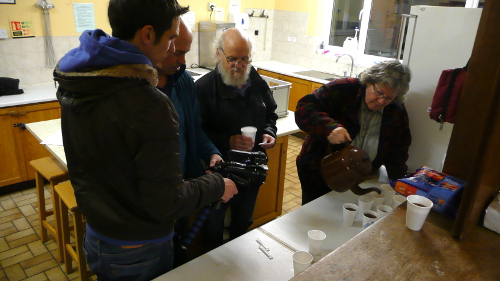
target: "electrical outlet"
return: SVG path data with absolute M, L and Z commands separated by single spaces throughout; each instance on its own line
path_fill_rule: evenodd
M 0 39 L 8 39 L 8 36 L 7 29 L 5 29 L 1 28 L 0 31 Z
M 208 3 L 208 11 L 214 11 L 216 7 L 215 3 Z

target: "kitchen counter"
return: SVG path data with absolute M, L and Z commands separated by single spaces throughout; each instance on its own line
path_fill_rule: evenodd
M 51 120 L 26 124 L 26 128 L 41 142 L 53 137 L 60 137 L 61 131 L 60 119 Z M 277 122 L 278 133 L 278 137 L 286 136 L 300 131 L 294 120 L 294 112 L 289 111 L 287 116 L 278 119 Z M 46 147 L 60 162 L 66 165 L 66 159 L 63 147 L 62 145 L 47 144 Z
M 310 69 L 290 64 L 269 60 L 271 61 L 264 61 L 252 62 L 252 65 L 256 68 L 274 72 L 293 77 L 314 82 L 322 84 L 325 84 L 329 82 L 329 80 L 320 79 L 309 76 L 298 74 L 295 72 L 312 71 L 314 70 Z M 332 73 L 332 77 L 337 75 Z
M 21 87 L 25 93 L 17 95 L 1 96 L 0 99 L 0 108 L 13 106 L 30 104 L 44 102 L 53 101 L 57 100 L 56 96 L 56 92 L 57 88 L 53 82 L 49 83 L 35 84 Z

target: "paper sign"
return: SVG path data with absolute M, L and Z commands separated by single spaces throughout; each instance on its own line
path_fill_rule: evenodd
M 12 21 L 11 20 L 10 25 L 12 37 L 13 38 L 34 37 L 34 26 L 32 21 Z
M 186 25 L 189 27 L 191 31 L 194 31 L 196 27 L 195 26 L 195 12 L 188 12 L 181 16 Z
M 86 30 L 93 30 L 96 28 L 95 25 L 94 8 L 92 3 L 73 3 L 74 15 L 75 18 L 76 32 L 80 33 Z

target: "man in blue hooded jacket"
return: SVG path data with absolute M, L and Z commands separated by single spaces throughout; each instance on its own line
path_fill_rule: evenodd
M 228 201 L 237 191 L 233 182 L 216 174 L 210 174 L 188 181 L 183 180 L 179 159 L 178 116 L 170 99 L 156 88 L 158 76 L 153 66 L 159 63 L 166 55 L 172 41 L 178 34 L 179 16 L 189 10 L 180 6 L 176 0 L 110 0 L 108 14 L 113 37 L 100 30 L 86 31 L 80 37 L 81 44 L 63 57 L 54 71 L 54 78 L 59 84 L 57 96 L 61 106 L 61 122 L 64 146 L 71 182 L 74 188 L 79 210 L 86 217 L 87 231 L 84 243 L 85 254 L 90 268 L 100 280 L 150 280 L 172 269 L 172 238 L 175 219 L 191 214 L 197 209 L 217 200 Z
M 219 151 L 209 139 L 201 127 L 201 119 L 195 89 L 195 85 L 193 79 L 186 70 L 186 54 L 190 51 L 193 36 L 189 28 L 181 18 L 179 26 L 179 35 L 174 41 L 167 55 L 157 66 L 159 81 L 157 87 L 171 99 L 177 111 L 179 118 L 180 161 L 184 179 L 188 179 L 198 177 L 204 174 L 207 166 L 213 167 L 216 163 L 220 163 L 222 159 Z M 179 266 L 188 261 L 190 257 L 194 257 L 199 254 L 190 252 L 189 257 L 187 251 L 181 246 L 188 246 L 183 244 L 183 240 L 189 235 L 189 217 L 184 217 L 176 221 L 175 230 L 177 235 L 174 241 L 174 251 L 175 255 L 174 264 L 175 267 Z

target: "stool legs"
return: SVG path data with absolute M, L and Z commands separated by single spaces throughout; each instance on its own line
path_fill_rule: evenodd
M 36 172 L 35 174 L 36 182 L 36 189 L 39 208 L 39 214 L 40 230 L 41 242 L 48 242 L 48 231 L 55 237 L 57 248 L 57 258 L 59 262 L 63 262 L 63 257 L 62 238 L 62 234 L 60 230 L 60 219 L 57 213 L 59 209 L 59 200 L 56 200 L 57 195 L 54 189 L 54 183 L 50 181 L 50 186 L 53 199 L 53 210 L 47 211 L 46 207 L 44 187 L 44 177 L 40 173 Z M 52 226 L 46 219 L 49 215 L 54 215 L 54 221 L 55 227 Z
M 73 273 L 73 268 L 72 261 L 74 260 L 77 264 L 79 273 L 81 280 L 88 280 L 89 274 L 88 275 L 86 260 L 83 251 L 83 236 L 84 232 L 83 217 L 78 210 L 72 210 L 71 214 L 73 217 L 74 224 L 75 238 L 76 250 L 72 247 L 70 240 L 70 230 L 68 213 L 69 211 L 68 207 L 65 205 L 61 198 L 59 198 L 60 210 L 61 210 L 60 217 L 61 221 L 62 237 L 62 242 L 64 250 L 64 255 L 65 269 L 67 273 Z

